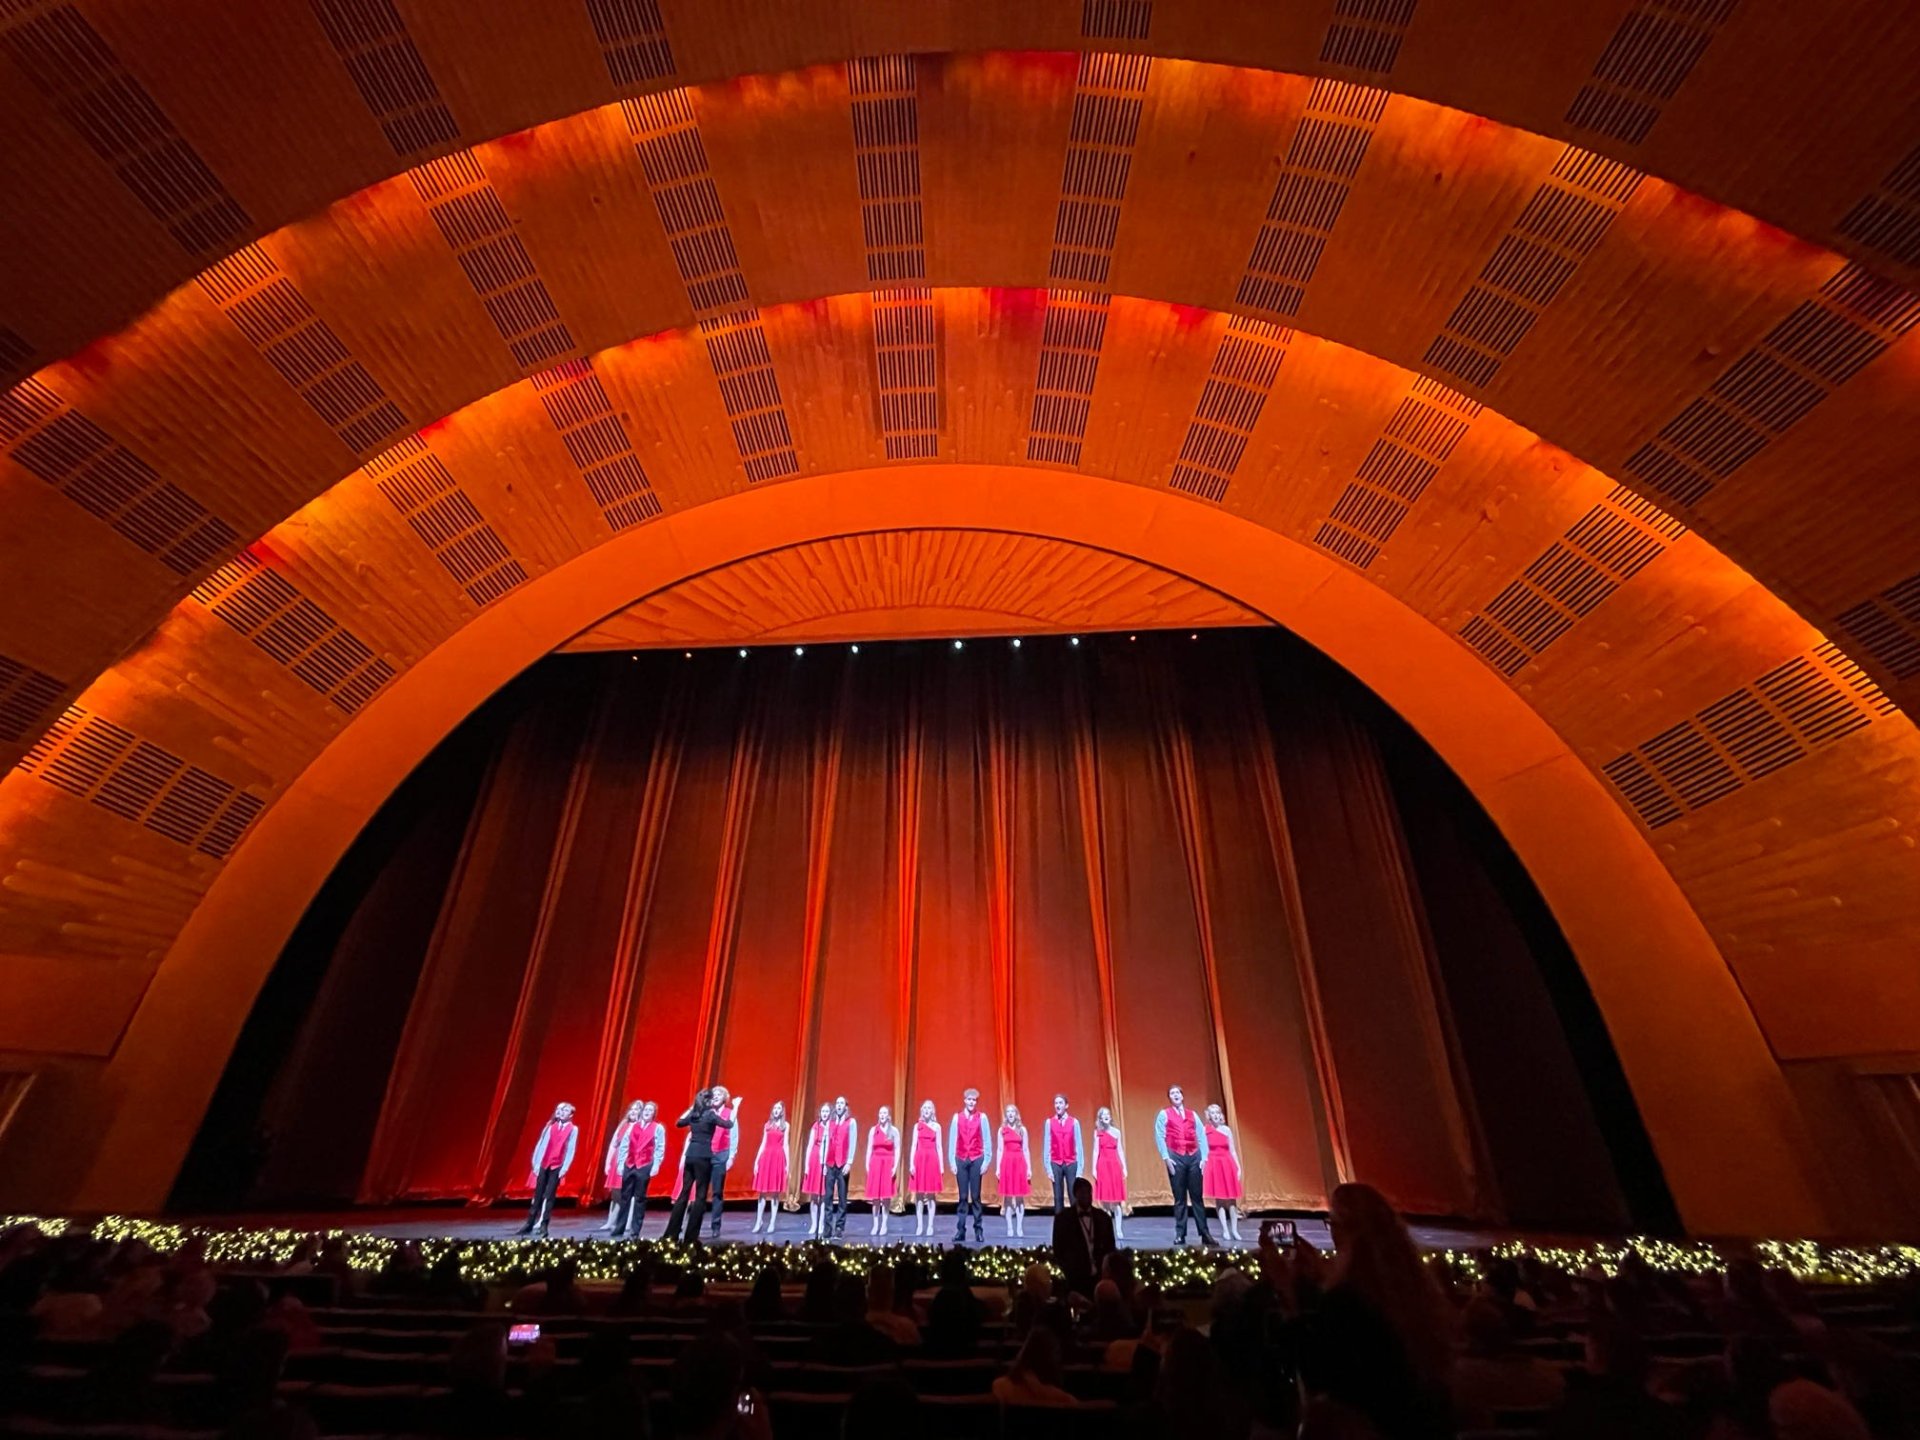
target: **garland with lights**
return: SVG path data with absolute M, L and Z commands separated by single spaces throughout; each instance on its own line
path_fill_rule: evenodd
M 217 1228 L 108 1216 L 93 1224 L 19 1215 L 0 1217 L 0 1230 L 27 1223 L 52 1236 L 76 1230 L 110 1242 L 136 1238 L 163 1255 L 197 1241 L 212 1265 L 234 1268 L 281 1266 L 312 1238 L 344 1241 L 350 1267 L 371 1272 L 384 1268 L 404 1244 L 413 1244 L 429 1268 L 453 1258 L 463 1279 L 487 1284 L 528 1281 L 563 1261 L 574 1262 L 583 1281 L 619 1281 L 644 1265 L 698 1274 L 708 1283 L 747 1284 L 774 1263 L 797 1275 L 824 1257 L 848 1273 L 864 1274 L 877 1264 L 915 1263 L 932 1275 L 945 1252 L 941 1246 L 900 1241 L 885 1246 L 806 1244 L 738 1244 L 698 1247 L 666 1241 L 534 1238 L 405 1240 L 345 1229 Z M 1486 1258 L 1530 1260 L 1569 1275 L 1614 1275 L 1630 1254 L 1655 1271 L 1695 1276 L 1723 1273 L 1729 1264 L 1725 1252 L 1706 1242 L 1631 1237 L 1570 1247 L 1507 1240 L 1484 1251 L 1431 1251 L 1426 1258 L 1462 1281 L 1480 1279 Z M 1920 1276 L 1920 1245 L 1846 1247 L 1801 1240 L 1758 1242 L 1750 1252 L 1764 1268 L 1786 1271 L 1805 1283 L 1870 1284 Z M 1165 1291 L 1204 1290 L 1229 1269 L 1254 1270 L 1257 1259 L 1251 1251 L 1134 1251 L 1138 1278 Z M 1043 1252 L 1001 1246 L 966 1251 L 969 1277 L 982 1284 L 1017 1285 L 1033 1264 L 1049 1264 Z

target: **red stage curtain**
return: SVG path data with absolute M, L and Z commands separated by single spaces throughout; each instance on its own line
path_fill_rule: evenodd
M 904 1125 L 930 1097 L 943 1123 L 971 1085 L 990 1113 L 1016 1102 L 1034 1134 L 1061 1090 L 1087 1125 L 1109 1104 L 1125 1137 L 1136 1201 L 1168 1199 L 1151 1132 L 1169 1082 L 1182 1083 L 1191 1104 L 1222 1103 L 1237 1131 L 1251 1205 L 1317 1206 L 1341 1178 L 1369 1178 L 1410 1209 L 1466 1214 L 1485 1207 L 1476 1135 L 1418 893 L 1377 747 L 1325 675 L 1230 634 L 1137 643 L 923 646 L 573 660 L 506 731 L 481 786 L 432 936 L 360 1190 L 363 1200 L 522 1194 L 533 1135 L 557 1099 L 579 1104 L 584 1146 L 567 1190 L 597 1198 L 607 1133 L 630 1098 L 654 1098 L 669 1123 L 695 1088 L 718 1080 L 743 1096 L 746 1159 L 775 1100 L 803 1133 L 817 1105 L 845 1093 L 865 1126 L 884 1103 Z M 1251 678 L 1263 664 L 1276 679 L 1265 694 Z

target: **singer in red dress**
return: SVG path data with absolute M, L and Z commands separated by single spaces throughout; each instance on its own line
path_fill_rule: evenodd
M 897 1159 L 899 1132 L 893 1124 L 889 1107 L 881 1106 L 867 1137 L 864 1161 L 864 1182 L 863 1197 L 870 1205 L 872 1216 L 871 1236 L 885 1236 L 890 1230 L 890 1206 L 897 1189 Z
M 824 1234 L 825 1158 L 832 1112 L 831 1104 L 821 1104 L 819 1117 L 809 1134 L 802 1180 L 802 1191 L 809 1203 L 810 1223 L 808 1238 L 819 1238 Z
M 1028 1150 L 1028 1133 L 1016 1105 L 1009 1104 L 1005 1108 L 999 1139 L 995 1176 L 1000 1195 L 1005 1234 L 1009 1237 L 1024 1237 L 1024 1213 L 1032 1186 L 1031 1162 Z
M 754 1232 L 760 1232 L 764 1221 L 765 1232 L 770 1236 L 774 1231 L 780 1204 L 787 1190 L 790 1163 L 789 1148 L 789 1127 L 783 1102 L 776 1101 L 772 1106 L 754 1162 L 753 1187 L 757 1197 Z
M 1102 1107 L 1097 1111 L 1095 1130 L 1096 1137 L 1093 1179 L 1096 1203 L 1107 1209 L 1113 1220 L 1116 1240 L 1123 1237 L 1123 1214 L 1127 1198 L 1127 1165 L 1121 1133 L 1113 1126 L 1110 1108 Z
M 944 1175 L 944 1161 L 935 1105 L 930 1099 L 924 1101 L 914 1127 L 909 1179 L 909 1187 L 916 1214 L 916 1237 L 933 1235 L 935 1210 Z
M 1215 1204 L 1223 1233 L 1229 1240 L 1240 1241 L 1240 1202 L 1244 1195 L 1243 1175 L 1232 1130 L 1226 1123 L 1222 1106 L 1213 1103 L 1204 1111 L 1204 1125 L 1207 1137 L 1207 1154 L 1202 1177 L 1204 1197 Z

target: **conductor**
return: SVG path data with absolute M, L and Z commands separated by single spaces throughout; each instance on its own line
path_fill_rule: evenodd
M 734 1121 L 721 1113 L 729 1099 L 728 1091 L 720 1085 L 699 1091 L 689 1109 L 676 1121 L 676 1127 L 690 1130 L 685 1150 L 681 1184 L 671 1210 L 663 1238 L 669 1241 L 678 1240 L 697 1245 L 701 1243 L 702 1221 L 707 1211 L 714 1170 L 713 1137 L 716 1129 L 732 1130 Z M 691 1198 L 691 1217 L 687 1215 Z

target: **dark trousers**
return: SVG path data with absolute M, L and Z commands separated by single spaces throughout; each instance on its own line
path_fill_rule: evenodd
M 1049 1160 L 1053 1189 L 1053 1211 L 1056 1216 L 1071 1208 L 1073 1186 L 1078 1177 L 1079 1169 L 1077 1162 L 1060 1163 Z
M 709 1209 L 711 1232 L 716 1237 L 720 1235 L 724 1203 L 724 1187 L 734 1151 L 730 1149 L 723 1154 L 715 1157 L 713 1161 L 712 1199 Z
M 672 1207 L 663 1238 L 669 1241 L 681 1240 L 697 1244 L 701 1238 L 701 1221 L 707 1211 L 714 1164 L 710 1155 L 696 1159 L 690 1158 L 685 1161 L 680 1188 Z M 687 1221 L 683 1235 L 683 1220 Z M 691 1216 L 686 1215 L 691 1207 Z
M 548 1228 L 560 1178 L 561 1172 L 558 1167 L 542 1168 L 537 1176 L 527 1223 L 521 1233 L 545 1233 Z
M 957 1159 L 955 1166 L 959 1197 L 957 1212 L 956 1239 L 964 1239 L 967 1219 L 970 1211 L 977 1236 L 982 1229 L 981 1184 L 983 1161 L 980 1157 Z
M 824 1167 L 824 1197 L 826 1212 L 826 1232 L 837 1236 L 844 1232 L 849 1196 L 849 1166 L 829 1166 Z
M 1174 1203 L 1175 1243 L 1184 1243 L 1189 1211 L 1191 1211 L 1203 1240 L 1211 1239 L 1202 1193 L 1202 1168 L 1197 1154 L 1173 1154 L 1170 1175 Z
M 639 1169 L 630 1166 L 624 1169 L 619 1197 L 619 1207 L 615 1215 L 614 1232 L 616 1236 L 624 1235 L 636 1239 L 643 1224 L 646 1199 L 653 1168 Z

